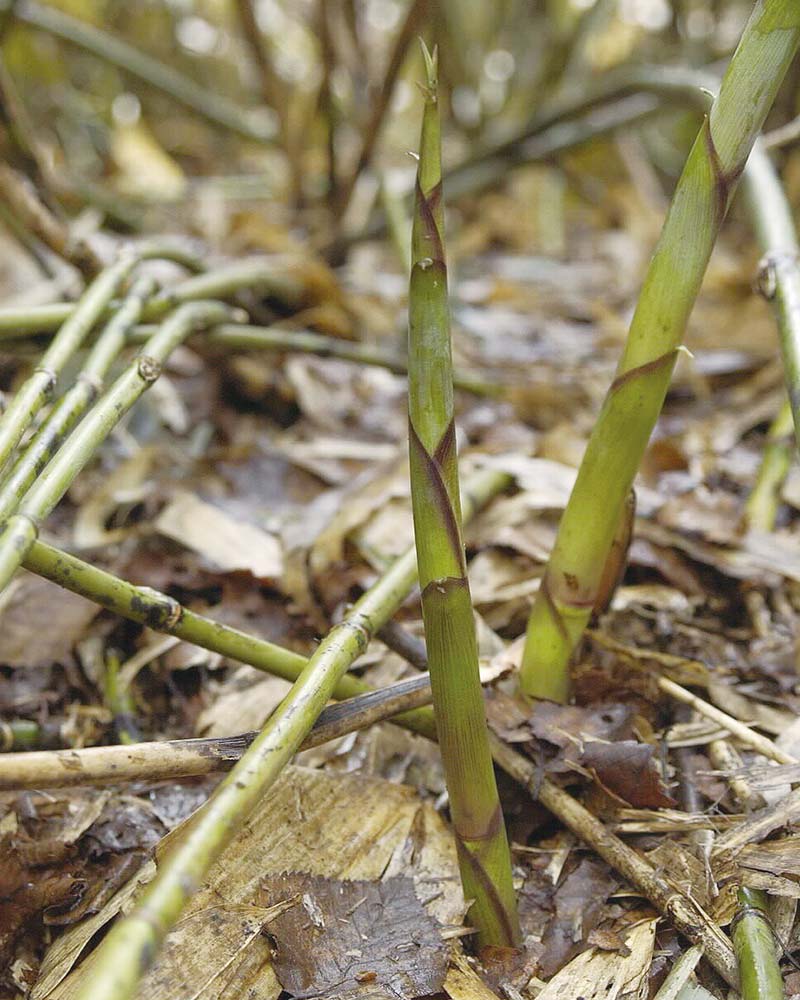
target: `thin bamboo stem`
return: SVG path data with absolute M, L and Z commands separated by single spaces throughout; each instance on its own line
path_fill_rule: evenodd
M 153 295 L 154 283 L 150 278 L 141 278 L 135 282 L 131 290 L 106 325 L 91 351 L 86 363 L 77 380 L 57 403 L 20 456 L 7 478 L 0 486 L 0 520 L 4 520 L 13 512 L 34 480 L 45 467 L 67 435 L 81 418 L 101 390 L 108 369 L 124 346 L 130 331 L 140 317 L 145 301 Z
M 144 350 L 121 375 L 87 415 L 77 430 L 65 441 L 25 495 L 14 514 L 8 518 L 0 531 L 0 592 L 6 587 L 38 536 L 39 524 L 48 516 L 85 465 L 92 459 L 101 444 L 135 403 L 160 375 L 162 366 L 174 349 L 188 337 L 191 332 L 206 325 L 232 318 L 230 308 L 220 303 L 199 301 L 181 305 L 166 319 L 145 346 Z
M 132 781 L 176 780 L 229 770 L 242 756 L 258 734 L 254 732 L 216 739 L 194 739 L 125 744 L 61 751 L 43 750 L 0 755 L 0 790 L 16 790 L 108 785 Z M 422 676 L 400 681 L 381 689 L 360 694 L 325 708 L 300 746 L 301 750 L 309 749 L 380 722 L 429 704 L 432 698 L 428 677 Z M 39 737 L 39 726 L 30 722 L 26 731 L 12 731 L 12 745 L 24 750 L 24 735 L 32 740 Z M 0 745 L 5 730 L 0 724 Z
M 738 892 L 739 907 L 732 921 L 732 934 L 739 971 L 741 1000 L 783 1000 L 785 994 L 784 985 L 776 955 L 775 942 L 770 921 L 766 911 L 766 895 L 758 890 L 740 888 Z
M 309 331 L 283 329 L 279 327 L 266 327 L 222 324 L 207 331 L 203 341 L 212 347 L 219 347 L 234 351 L 278 351 L 310 353 L 323 357 L 332 357 L 357 363 L 384 368 L 397 374 L 408 375 L 408 360 L 371 344 L 343 340 Z M 492 382 L 470 372 L 456 369 L 454 373 L 454 383 L 456 387 L 480 396 L 498 397 L 503 395 L 504 387 L 501 383 Z M 134 341 L 140 336 L 138 331 L 134 331 Z
M 69 317 L 60 328 L 35 370 L 22 385 L 0 419 L 0 471 L 4 466 L 33 418 L 51 397 L 61 370 L 81 344 L 138 262 L 132 253 L 122 253 L 117 261 L 102 272 L 88 288 Z
M 206 120 L 243 137 L 261 143 L 274 139 L 274 128 L 272 122 L 256 109 L 251 111 L 244 109 L 213 91 L 205 89 L 190 78 L 119 39 L 86 22 L 77 19 L 53 7 L 30 0 L 17 0 L 13 4 L 13 16 L 16 21 L 60 39 L 115 66 L 146 84 L 157 89 Z M 3 7 L 8 7 L 11 0 L 4 0 Z
M 468 919 L 477 928 L 480 945 L 515 946 L 520 938 L 508 845 L 493 767 L 479 676 L 477 644 L 462 535 L 453 399 L 452 367 L 442 205 L 440 135 L 436 54 L 430 55 L 423 45 L 427 76 L 412 236 L 412 263 L 409 299 L 409 441 L 412 502 L 422 604 L 435 714 L 465 897 L 473 900 Z
M 103 681 L 104 701 L 112 716 L 113 731 L 120 744 L 129 745 L 137 743 L 141 738 L 135 715 L 135 706 L 131 691 L 120 671 L 120 660 L 115 650 L 109 650 L 105 657 L 105 673 Z
M 15 719 L 8 721 L 0 721 L 0 755 L 6 755 L 13 751 L 15 758 L 17 752 L 38 750 L 46 753 L 50 753 L 50 748 L 55 749 L 67 745 L 62 733 L 62 724 L 51 720 L 45 723 L 24 719 Z
M 762 145 L 758 143 L 743 178 L 743 191 L 763 256 L 760 267 L 759 286 L 762 293 L 771 304 L 776 318 L 783 361 L 786 386 L 794 424 L 795 441 L 800 447 L 800 266 L 799 262 L 800 250 L 793 214 L 779 177 Z
M 288 112 L 286 105 L 287 97 L 286 90 L 281 79 L 275 70 L 266 49 L 255 11 L 253 0 L 235 0 L 234 5 L 240 25 L 240 33 L 246 45 L 257 72 L 261 97 L 264 105 L 272 108 L 280 118 Z
M 259 326 L 244 324 L 220 324 L 204 332 L 199 346 L 223 349 L 228 352 L 236 351 L 283 352 L 311 353 L 323 358 L 330 357 L 385 369 L 399 375 L 408 375 L 408 362 L 405 356 L 372 344 L 355 341 L 348 341 L 303 329 L 288 329 L 278 326 Z M 454 385 L 458 388 L 476 395 L 494 398 L 503 396 L 507 386 L 502 382 L 493 382 L 469 371 L 454 369 Z M 143 343 L 156 329 L 152 324 L 139 324 L 130 331 L 128 342 L 135 344 Z M 0 343 L 4 337 L 0 331 Z
M 745 528 L 768 532 L 773 531 L 780 502 L 780 495 L 795 454 L 794 424 L 791 406 L 787 400 L 781 408 L 770 427 L 756 481 L 745 505 L 743 521 Z M 796 274 L 797 264 L 792 269 Z M 797 323 L 800 330 L 800 315 Z
M 782 78 L 800 42 L 800 24 L 790 0 L 758 0 L 717 96 L 688 158 L 645 280 L 618 369 L 590 438 L 573 490 L 562 518 L 553 552 L 531 613 L 521 671 L 522 688 L 528 695 L 562 701 L 569 695 L 569 661 L 591 615 L 600 579 L 624 503 L 664 400 L 684 331 L 716 238 L 737 183 Z
M 674 699 L 691 707 L 701 715 L 718 724 L 747 746 L 764 756 L 780 764 L 798 764 L 797 758 L 781 749 L 772 741 L 758 733 L 745 724 L 700 698 L 687 689 L 665 677 L 660 677 L 657 682 L 660 690 Z
M 741 776 L 744 768 L 744 762 L 741 756 L 728 739 L 714 739 L 708 745 L 708 753 L 712 764 L 717 771 L 724 772 L 725 780 L 734 799 L 747 812 L 752 812 L 764 808 L 766 802 L 763 796 L 752 788 L 746 778 Z
M 0 163 L 0 196 L 6 210 L 17 222 L 23 231 L 32 235 L 59 257 L 79 270 L 85 278 L 92 278 L 103 268 L 98 257 L 85 241 L 73 238 L 66 223 L 55 215 L 51 209 L 44 203 L 30 180 L 6 163 Z
M 702 949 L 696 945 L 692 945 L 676 959 L 669 973 L 652 1000 L 676 1000 L 687 983 L 703 954 Z

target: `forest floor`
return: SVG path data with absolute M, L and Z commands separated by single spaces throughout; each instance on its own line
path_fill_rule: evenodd
M 739 884 L 768 890 L 776 938 L 789 953 L 795 948 L 800 801 L 791 790 L 800 760 L 797 640 L 800 609 L 800 470 L 793 468 L 781 486 L 775 526 L 750 526 L 745 508 L 765 451 L 766 431 L 785 398 L 773 319 L 755 284 L 759 265 L 743 212 L 735 210 L 712 260 L 666 405 L 637 481 L 637 511 L 627 570 L 608 611 L 593 625 L 574 663 L 575 704 L 529 706 L 514 693 L 521 637 L 592 422 L 611 379 L 667 197 L 637 140 L 625 137 L 568 156 L 562 167 L 573 189 L 553 208 L 554 168 L 524 167 L 496 191 L 460 200 L 449 218 L 455 362 L 482 390 L 457 392 L 461 469 L 504 469 L 514 484 L 475 516 L 465 531 L 489 721 L 497 735 L 533 760 L 537 773 L 565 788 L 725 930 L 731 924 Z M 441 764 L 436 745 L 386 722 L 301 753 L 206 877 L 141 988 L 149 999 L 390 996 L 404 1000 L 444 992 L 454 1000 L 652 996 L 686 944 L 639 891 L 509 778 L 500 779 L 524 932 L 524 950 L 470 956 Z M 307 655 L 348 607 L 413 540 L 409 498 L 405 378 L 384 368 L 305 353 L 214 352 L 198 338 L 175 351 L 159 380 L 80 476 L 44 527 L 42 537 L 132 582 L 168 593 L 186 607 Z M 230 737 L 259 728 L 288 692 L 290 683 L 119 617 L 23 570 L 0 598 L 1 718 L 37 722 L 44 746 L 81 747 L 136 740 Z M 183 779 L 0 792 L 0 958 L 6 994 L 54 1000 L 75 996 L 102 930 L 129 902 L 222 774 Z M 243 291 L 234 300 L 257 323 L 309 330 L 403 354 L 408 285 L 387 241 L 358 244 L 334 271 L 298 242 L 285 217 L 262 205 L 192 204 L 190 229 L 223 249 L 208 265 L 267 253 L 295 290 L 290 298 Z M 9 240 L 2 246 L 0 305 L 35 304 L 55 297 L 27 255 Z M 375 688 L 415 675 L 416 667 L 376 638 L 353 671 Z M 768 762 L 742 734 L 732 740 L 710 705 L 774 742 L 788 763 Z M 702 962 L 691 994 L 725 996 L 726 985 Z M 422 636 L 418 593 L 402 605 L 398 620 L 412 637 Z M 11 349 L 3 358 L 4 387 L 12 390 L 26 366 Z M 166 287 L 182 278 L 176 266 L 144 265 Z M 124 679 L 124 711 L 107 697 L 110 673 Z M 800 993 L 800 974 L 783 962 L 788 994 Z M 699 709 L 678 699 L 688 687 L 701 699 Z

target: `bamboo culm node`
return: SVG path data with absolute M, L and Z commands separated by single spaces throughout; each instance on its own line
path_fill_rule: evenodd
M 569 660 L 590 618 L 604 568 L 623 507 L 664 400 L 690 312 L 698 292 L 717 235 L 745 163 L 800 39 L 800 16 L 795 0 L 758 0 L 711 109 L 689 154 L 646 277 L 621 359 L 589 441 L 570 499 L 564 512 L 549 563 L 530 616 L 521 672 L 521 689 L 530 696 L 564 702 L 569 696 Z
M 493 769 L 479 676 L 477 644 L 462 535 L 453 402 L 453 382 L 442 203 L 440 133 L 435 52 L 432 56 L 422 45 L 427 72 L 412 235 L 412 263 L 409 298 L 409 441 L 412 505 L 423 614 L 437 729 L 442 755 L 465 898 L 474 900 L 467 919 L 477 928 L 479 945 L 514 946 L 520 937 L 507 838 Z

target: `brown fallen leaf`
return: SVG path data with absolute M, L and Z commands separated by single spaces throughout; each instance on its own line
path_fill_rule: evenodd
M 85 635 L 86 628 L 99 612 L 98 606 L 49 582 L 23 571 L 4 593 L 0 602 L 0 663 L 10 666 L 40 668 L 71 661 L 73 648 L 76 642 Z
M 590 770 L 607 791 L 635 807 L 650 808 L 671 807 L 676 805 L 676 801 L 666 792 L 655 757 L 655 747 L 627 740 L 614 743 L 587 740 L 580 757 L 580 763 Z
M 526 751 L 552 776 L 575 770 L 584 775 L 588 772 L 612 795 L 633 806 L 655 808 L 674 806 L 675 802 L 664 788 L 653 745 L 632 740 L 634 711 L 631 706 L 613 702 L 598 702 L 590 706 L 563 706 L 541 701 L 531 708 L 520 699 L 495 690 L 487 701 L 487 713 L 491 726 L 504 740 L 525 744 Z
M 219 508 L 183 490 L 162 510 L 155 523 L 158 532 L 197 552 L 220 570 L 228 572 L 249 572 L 255 579 L 277 581 L 283 574 L 283 562 L 280 544 L 275 537 L 254 525 L 232 517 Z
M 360 996 L 368 986 L 369 993 L 409 1000 L 441 990 L 449 962 L 449 948 L 444 944 L 437 926 L 416 896 L 413 880 L 403 875 L 380 881 L 343 881 L 297 872 L 266 877 L 262 882 L 261 906 L 274 907 L 285 900 L 292 903 L 277 913 L 265 928 L 275 941 L 273 964 L 283 989 L 297 998 L 312 996 Z
M 604 915 L 605 901 L 619 884 L 606 865 L 592 859 L 583 859 L 574 870 L 565 877 L 554 894 L 555 912 L 545 932 L 543 940 L 544 950 L 540 958 L 541 974 L 548 980 L 573 957 L 582 950 L 589 936 Z

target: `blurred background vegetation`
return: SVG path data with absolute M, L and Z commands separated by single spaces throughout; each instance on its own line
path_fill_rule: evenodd
M 120 230 L 162 229 L 165 224 L 196 231 L 207 238 L 229 237 L 253 205 L 259 207 L 259 241 L 272 250 L 302 232 L 322 248 L 341 235 L 361 233 L 383 185 L 389 192 L 408 189 L 415 168 L 406 151 L 414 146 L 418 115 L 414 82 L 420 78 L 419 34 L 440 44 L 446 127 L 445 161 L 452 166 L 514 135 L 557 98 L 589 91 L 599 78 L 626 65 L 665 64 L 720 67 L 735 45 L 752 5 L 742 0 L 512 0 L 490 4 L 474 0 L 155 0 L 134 4 L 111 0 L 69 0 L 45 5 L 36 0 L 3 4 L 2 47 L 6 127 L 2 155 L 74 215 L 84 214 Z M 666 178 L 677 174 L 697 124 L 697 117 L 676 112 L 640 127 L 648 156 Z M 550 210 L 572 178 L 585 194 L 592 181 L 567 157 L 558 171 L 544 171 L 530 192 L 543 210 L 537 237 L 544 252 L 564 253 L 564 236 Z M 795 116 L 798 67 L 794 67 L 773 112 L 771 123 L 780 124 Z M 194 109 L 164 90 L 161 72 L 193 84 Z M 119 41 L 131 47 L 127 57 L 146 57 L 135 73 L 120 66 Z M 791 170 L 786 180 L 792 197 L 799 183 Z M 492 180 L 507 181 L 503 170 Z

